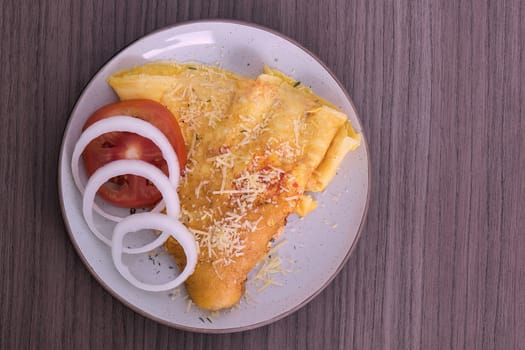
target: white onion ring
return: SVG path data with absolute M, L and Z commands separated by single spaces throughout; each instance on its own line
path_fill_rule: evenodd
M 79 161 L 82 153 L 89 143 L 96 138 L 103 134 L 111 132 L 131 132 L 150 139 L 160 150 L 167 164 L 169 175 L 169 179 L 174 189 L 178 187 L 180 176 L 180 167 L 177 156 L 166 136 L 157 128 L 148 122 L 129 116 L 114 116 L 99 121 L 88 127 L 81 135 L 74 148 L 71 165 L 73 178 L 76 185 L 80 192 L 84 193 L 84 187 L 80 178 Z M 124 218 L 112 215 L 106 212 L 96 204 L 92 205 L 96 212 L 107 219 L 117 222 Z M 165 207 L 162 199 L 150 212 L 159 212 Z M 121 172 L 120 175 L 127 174 Z
M 117 269 L 124 278 L 130 283 L 136 287 L 148 291 L 158 292 L 169 290 L 175 288 L 184 282 L 194 271 L 197 261 L 198 248 L 195 239 L 185 226 L 175 219 L 166 215 L 155 213 L 141 213 L 127 216 L 117 224 L 114 229 L 111 248 L 113 261 Z M 181 274 L 171 281 L 164 284 L 155 285 L 149 284 L 139 281 L 132 275 L 127 266 L 123 264 L 122 259 L 123 248 L 122 245 L 124 236 L 128 233 L 137 231 L 141 229 L 154 229 L 161 230 L 176 239 L 183 249 L 186 256 L 187 263 Z M 167 236 L 157 247 L 163 244 L 169 238 Z M 155 242 L 159 241 L 158 238 Z
M 180 213 L 180 204 L 178 195 L 172 184 L 163 172 L 156 167 L 142 160 L 117 160 L 108 163 L 96 170 L 94 174 L 90 177 L 84 190 L 83 203 L 83 214 L 86 222 L 93 233 L 98 238 L 109 246 L 113 246 L 110 240 L 97 230 L 94 224 L 92 210 L 95 205 L 94 200 L 98 189 L 111 178 L 119 175 L 128 174 L 141 176 L 148 179 L 155 185 L 162 195 L 166 204 L 167 215 L 176 221 Z M 158 246 L 159 241 L 164 242 L 167 238 L 163 232 L 157 239 L 150 243 L 138 248 L 122 248 L 125 253 L 136 254 L 149 251 Z

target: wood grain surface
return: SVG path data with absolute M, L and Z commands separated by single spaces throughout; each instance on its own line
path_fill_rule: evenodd
M 525 349 L 525 1 L 473 1 L 420 0 L 374 1 L 363 0 L 291 1 L 130 1 L 0 0 L 0 200 L 0 349 L 307 349 Z M 205 18 L 232 18 L 264 25 L 292 37 L 319 56 L 345 84 L 361 116 L 369 142 L 372 164 L 372 193 L 367 222 L 356 249 L 341 273 L 317 298 L 296 313 L 269 326 L 241 333 L 221 335 L 194 334 L 172 329 L 138 315 L 113 298 L 91 277 L 72 247 L 60 213 L 57 186 L 57 166 L 62 133 L 77 97 L 96 71 L 119 50 L 150 31 L 182 21 Z

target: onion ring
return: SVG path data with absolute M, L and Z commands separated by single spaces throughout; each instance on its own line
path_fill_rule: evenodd
M 109 246 L 112 246 L 111 240 L 98 231 L 94 224 L 93 217 L 94 200 L 98 189 L 112 177 L 124 174 L 130 174 L 145 177 L 153 183 L 161 193 L 166 205 L 167 216 L 171 217 L 174 221 L 178 219 L 180 212 L 180 203 L 178 195 L 169 179 L 161 170 L 147 162 L 140 160 L 117 160 L 108 163 L 95 171 L 88 181 L 84 191 L 83 202 L 83 212 L 84 218 L 94 235 Z M 163 232 L 155 241 L 138 248 L 123 248 L 124 253 L 135 254 L 149 251 L 158 246 L 158 241 L 164 242 L 167 238 Z M 128 218 L 122 218 L 121 221 Z
M 136 287 L 148 291 L 158 292 L 169 290 L 175 288 L 184 282 L 194 271 L 197 261 L 198 250 L 196 242 L 193 236 L 184 225 L 177 220 L 166 215 L 155 213 L 140 213 L 126 217 L 117 224 L 114 229 L 111 247 L 113 261 L 117 269 L 124 278 L 130 283 Z M 141 229 L 154 229 L 161 230 L 176 239 L 183 249 L 186 256 L 187 263 L 181 274 L 171 281 L 164 284 L 154 285 L 145 283 L 138 280 L 132 275 L 127 266 L 123 264 L 122 259 L 123 247 L 122 245 L 124 236 L 128 233 L 137 231 Z M 163 244 L 169 238 L 167 236 L 157 247 Z M 159 241 L 158 238 L 155 242 Z
M 82 153 L 89 143 L 96 138 L 105 133 L 112 132 L 131 132 L 150 139 L 160 150 L 167 164 L 170 182 L 175 190 L 178 186 L 180 177 L 180 166 L 176 154 L 166 136 L 157 128 L 151 124 L 140 119 L 128 116 L 115 116 L 98 121 L 88 127 L 81 135 L 74 148 L 71 165 L 73 178 L 76 185 L 80 192 L 84 193 L 85 189 L 80 178 L 79 161 Z M 93 207 L 96 212 L 107 219 L 117 222 L 123 219 L 122 217 L 111 215 L 94 203 Z M 150 212 L 160 212 L 164 207 L 164 202 L 161 200 Z M 119 175 L 123 175 L 127 173 L 119 173 Z

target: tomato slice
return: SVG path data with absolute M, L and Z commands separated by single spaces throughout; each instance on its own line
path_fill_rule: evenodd
M 167 165 L 159 148 L 150 140 L 136 134 L 125 132 L 110 132 L 102 135 L 95 139 L 88 145 L 83 153 L 84 164 L 89 175 L 93 174 L 100 167 L 112 161 L 120 159 L 138 159 L 146 161 L 156 166 L 168 175 Z M 177 154 L 182 176 L 187 160 L 187 152 L 182 133 L 176 119 L 168 109 L 159 103 L 151 100 L 128 100 L 106 105 L 93 113 L 84 125 L 83 130 L 98 121 L 112 116 L 123 115 L 135 117 L 148 122 L 156 127 L 165 135 Z M 147 179 L 133 175 L 124 175 L 113 179 L 107 184 L 101 187 L 98 193 L 104 199 L 117 206 L 131 208 L 154 206 L 161 198 L 160 192 Z

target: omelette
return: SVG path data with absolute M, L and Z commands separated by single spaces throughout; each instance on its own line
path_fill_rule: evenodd
M 181 204 L 181 220 L 195 237 L 199 246 L 199 257 L 195 271 L 185 283 L 189 295 L 197 306 L 210 310 L 218 310 L 234 306 L 243 295 L 247 276 L 251 269 L 264 258 L 273 239 L 283 232 L 287 216 L 292 213 L 305 216 L 316 207 L 316 202 L 307 192 L 321 192 L 332 179 L 345 154 L 360 145 L 360 135 L 355 132 L 346 116 L 329 103 L 298 82 L 278 71 L 265 67 L 263 73 L 255 79 L 246 78 L 217 67 L 190 63 L 156 62 L 119 72 L 110 77 L 108 81 L 121 100 L 145 98 L 160 102 L 172 112 L 181 127 L 188 151 L 188 162 L 178 190 Z M 185 266 L 185 255 L 178 243 L 171 238 L 165 246 L 181 268 Z

